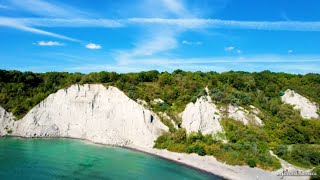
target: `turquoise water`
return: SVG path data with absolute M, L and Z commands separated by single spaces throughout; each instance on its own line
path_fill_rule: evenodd
M 212 176 L 176 163 L 165 160 L 146 154 L 126 149 L 92 144 L 80 140 L 64 139 L 33 139 L 11 138 L 0 138 L 0 180 L 13 179 L 30 179 L 35 180 L 39 179 L 43 180 L 48 179 L 83 179 L 87 180 L 92 179 L 172 179 L 219 179 L 218 177 Z

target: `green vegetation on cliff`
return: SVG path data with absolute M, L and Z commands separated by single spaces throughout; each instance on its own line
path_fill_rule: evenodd
M 228 143 L 223 143 L 220 136 L 213 137 L 210 135 L 202 135 L 201 132 L 193 133 L 186 135 L 186 131 L 184 129 L 180 129 L 172 133 L 168 133 L 161 135 L 155 142 L 155 148 L 166 149 L 177 152 L 195 153 L 202 156 L 207 155 L 212 155 L 221 161 L 233 165 L 248 165 L 251 167 L 258 167 L 269 170 L 275 170 L 280 168 L 281 166 L 278 160 L 269 154 L 268 134 L 258 128 L 259 127 L 246 126 L 239 122 L 229 119 L 221 121 L 226 132 L 225 135 L 228 140 Z
M 22 116 L 37 104 L 51 94 L 62 88 L 66 88 L 76 83 L 99 83 L 115 86 L 122 90 L 132 99 L 141 99 L 149 102 L 154 99 L 159 98 L 164 100 L 160 107 L 154 109 L 158 111 L 165 111 L 172 115 L 183 110 L 187 103 L 195 101 L 200 96 L 204 94 L 203 88 L 207 86 L 210 89 L 213 100 L 218 103 L 225 104 L 231 103 L 244 106 L 252 104 L 272 115 L 279 114 L 283 109 L 281 109 L 280 95 L 287 89 L 292 89 L 305 96 L 316 103 L 320 104 L 320 74 L 297 75 L 282 73 L 273 73 L 268 71 L 264 71 L 259 73 L 234 72 L 232 71 L 223 73 L 209 72 L 186 72 L 181 70 L 177 70 L 172 73 L 153 71 L 134 73 L 120 74 L 113 72 L 104 72 L 85 74 L 60 72 L 38 73 L 0 70 L 0 105 L 18 117 Z

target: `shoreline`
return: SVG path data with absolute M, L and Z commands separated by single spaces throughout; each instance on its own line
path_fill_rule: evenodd
M 309 176 L 300 177 L 302 176 L 287 176 L 281 179 L 281 176 L 277 176 L 277 173 L 282 172 L 282 168 L 276 171 L 267 171 L 257 168 L 251 168 L 248 166 L 229 165 L 224 163 L 217 160 L 212 156 L 200 156 L 196 154 L 191 154 L 171 152 L 167 150 L 163 150 L 146 147 L 142 147 L 134 145 L 129 145 L 121 146 L 113 144 L 107 144 L 96 142 L 86 139 L 71 137 L 26 137 L 20 136 L 6 135 L 5 137 L 12 137 L 26 139 L 73 139 L 78 140 L 92 144 L 100 145 L 105 146 L 122 148 L 127 149 L 134 151 L 143 153 L 175 163 L 188 167 L 209 175 L 224 179 L 238 179 L 240 180 L 245 179 L 249 180 L 264 179 L 273 179 L 277 180 L 282 179 L 288 179 L 292 180 L 299 179 L 309 179 Z M 292 171 L 301 170 L 291 166 L 287 167 L 282 167 Z
M 168 161 L 193 169 L 205 174 L 219 178 L 224 179 L 226 179 L 226 177 L 216 174 L 213 173 L 209 171 L 193 166 L 182 162 L 177 160 L 172 159 L 156 154 L 145 151 L 134 147 L 128 146 L 120 146 L 119 148 L 129 149 L 130 150 L 138 152 L 149 155 Z

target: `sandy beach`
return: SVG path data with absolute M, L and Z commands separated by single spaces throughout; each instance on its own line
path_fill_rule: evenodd
M 196 154 L 190 154 L 170 152 L 171 151 L 149 148 L 145 148 L 129 145 L 127 148 L 143 152 L 150 154 L 169 160 L 189 166 L 221 177 L 226 179 L 243 180 L 255 180 L 259 179 L 264 180 L 276 180 L 280 179 L 295 180 L 300 180 L 309 179 L 309 176 L 278 176 L 277 174 L 282 172 L 284 169 L 288 169 L 289 172 L 293 172 L 298 170 L 300 171 L 302 170 L 295 167 L 288 163 L 285 163 L 281 161 L 283 168 L 277 171 L 270 172 L 257 168 L 251 168 L 247 166 L 232 166 L 218 161 L 212 156 L 200 156 Z

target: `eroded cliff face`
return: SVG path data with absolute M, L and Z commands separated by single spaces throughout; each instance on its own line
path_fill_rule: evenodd
M 14 115 L 13 117 L 12 113 L 9 113 L 0 106 L 0 136 L 3 136 L 8 134 L 8 133 L 10 134 L 14 127 L 15 122 L 14 119 Z
M 227 108 L 226 112 L 226 116 L 233 119 L 241 122 L 246 125 L 251 124 L 262 126 L 263 124 L 262 120 L 257 116 L 259 114 L 260 110 L 253 106 L 249 107 L 252 109 L 248 110 L 238 106 L 229 105 Z
M 204 135 L 207 134 L 211 134 L 213 135 L 219 132 L 223 132 L 223 129 L 220 123 L 220 119 L 221 119 L 220 113 L 218 109 L 211 101 L 210 97 L 206 97 L 204 96 L 199 98 L 198 98 L 196 102 L 194 103 L 189 103 L 185 109 L 182 114 L 182 127 L 185 128 L 187 133 L 196 132 L 201 131 Z
M 99 143 L 114 145 L 126 145 L 131 144 L 144 147 L 152 147 L 155 139 L 165 131 L 168 131 L 168 128 L 162 124 L 158 117 L 153 113 L 146 109 L 141 105 L 130 99 L 121 91 L 114 87 L 107 88 L 102 85 L 90 85 L 74 85 L 67 89 L 60 90 L 56 93 L 51 95 L 35 107 L 22 119 L 18 121 L 13 129 L 13 135 L 28 137 L 67 137 L 84 139 Z
M 186 129 L 187 133 L 196 132 L 200 131 L 204 134 L 211 134 L 213 135 L 219 132 L 224 132 L 223 128 L 220 122 L 222 118 L 230 118 L 241 122 L 246 125 L 251 124 L 262 126 L 263 124 L 262 120 L 258 116 L 260 110 L 254 106 L 250 106 L 250 110 L 245 109 L 239 106 L 228 105 L 227 107 L 218 108 L 216 104 L 213 103 L 209 95 L 209 91 L 207 87 L 205 89 L 207 95 L 199 98 L 197 100 L 195 103 L 189 103 L 185 109 L 182 113 L 182 127 Z
M 292 90 L 288 89 L 289 90 L 286 90 L 284 95 L 280 98 L 283 102 L 291 105 L 296 109 L 300 111 L 300 115 L 304 118 L 309 118 L 307 119 L 313 118 L 318 119 L 319 117 L 319 115 L 317 113 L 318 109 L 318 105 L 317 104 L 312 102 L 306 98 Z

